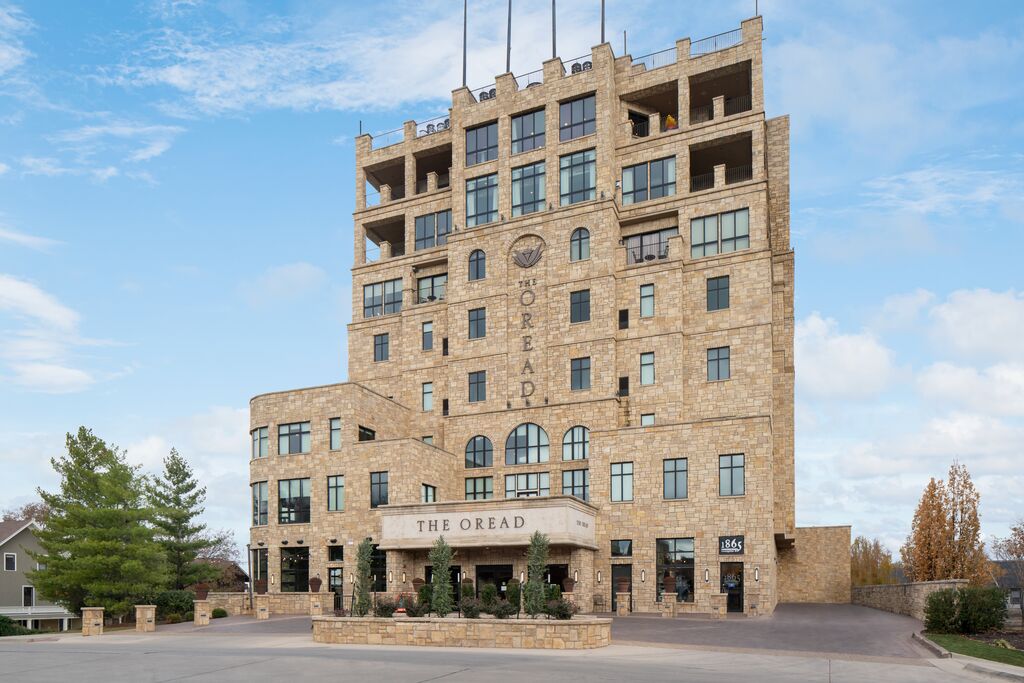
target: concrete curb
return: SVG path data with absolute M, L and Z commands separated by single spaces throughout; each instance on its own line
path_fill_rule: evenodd
M 931 641 L 924 636 L 922 632 L 918 632 L 914 631 L 911 636 L 912 639 L 933 653 L 936 657 L 945 659 L 952 658 L 952 654 L 947 650 L 939 645 Z
M 988 676 L 1002 680 L 1024 682 L 1024 673 L 1019 674 L 1000 670 L 993 669 L 971 662 L 964 664 L 964 670 L 982 674 Z

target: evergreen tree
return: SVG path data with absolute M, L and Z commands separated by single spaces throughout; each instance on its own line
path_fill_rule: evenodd
M 123 452 L 109 446 L 84 426 L 75 435 L 67 434 L 65 454 L 50 461 L 61 479 L 59 490 L 53 493 L 37 491 L 50 511 L 45 526 L 36 533 L 43 552 L 31 554 L 41 568 L 28 575 L 42 596 L 76 613 L 84 606 L 104 607 L 108 617 L 123 616 L 139 601 L 150 597 L 165 586 L 167 578 L 164 553 L 154 538 L 154 530 L 148 523 L 152 516 L 144 496 L 144 478 L 135 467 L 126 463 Z
M 549 541 L 547 536 L 536 530 L 531 537 L 527 553 L 527 562 L 528 578 L 523 592 L 524 598 L 524 609 L 531 616 L 535 616 L 543 612 L 545 607 L 545 591 L 543 579 L 548 560 Z
M 432 590 L 431 607 L 438 617 L 444 617 L 454 609 L 454 605 L 451 582 L 450 571 L 453 554 L 452 548 L 448 545 L 441 535 L 435 542 L 429 554 L 429 560 L 432 566 L 432 576 L 431 580 Z
M 179 590 L 214 578 L 218 573 L 216 568 L 207 563 L 195 561 L 201 554 L 213 545 L 213 541 L 205 535 L 206 525 L 195 522 L 204 510 L 206 487 L 200 487 L 189 464 L 173 447 L 168 457 L 164 459 L 164 470 L 161 476 L 154 479 L 147 489 L 149 502 L 154 511 L 154 523 L 159 541 L 166 555 L 171 588 Z
M 358 616 L 365 616 L 369 613 L 371 606 L 370 592 L 371 576 L 371 566 L 373 547 L 371 539 L 364 539 L 358 547 L 357 551 L 355 597 L 354 613 Z

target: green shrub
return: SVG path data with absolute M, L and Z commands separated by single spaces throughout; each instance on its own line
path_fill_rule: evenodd
M 558 585 L 554 584 L 550 584 L 546 586 L 545 594 L 545 598 L 546 602 L 556 601 L 561 599 L 561 589 Z
M 468 598 L 475 598 L 475 590 L 473 581 L 470 579 L 463 579 L 461 583 L 461 596 L 463 599 Z
M 424 616 L 431 611 L 431 597 L 433 588 L 431 584 L 424 584 L 419 589 L 417 599 L 417 608 L 423 610 L 422 615 Z
M 542 578 L 547 565 L 549 550 L 549 540 L 547 536 L 536 530 L 531 536 L 527 552 L 527 580 L 524 592 L 524 603 L 525 611 L 531 616 L 535 616 L 543 612 L 545 608 L 545 592 Z
M 452 549 L 445 541 L 441 535 L 433 545 L 428 557 L 432 567 L 432 576 L 431 580 L 432 592 L 430 601 L 432 610 L 440 617 L 444 617 L 454 609 L 450 576 L 450 570 L 453 553 Z
M 192 611 L 188 611 L 190 612 L 186 612 L 183 616 L 183 621 L 188 622 L 194 621 L 194 612 Z
M 509 604 L 515 607 L 518 613 L 521 603 L 521 587 L 520 583 L 517 579 L 513 579 L 508 582 L 506 590 L 506 598 Z
M 170 613 L 165 616 L 165 622 L 169 624 L 176 624 L 182 622 L 182 618 L 181 614 L 175 613 Z
M 194 605 L 195 595 L 192 591 L 184 590 L 169 590 L 158 593 L 155 597 L 153 603 L 157 608 L 157 614 L 166 618 L 167 615 L 174 614 L 180 615 L 192 610 Z
M 222 608 L 214 608 L 211 614 L 212 618 L 216 619 L 220 618 L 224 618 L 228 616 L 228 614 L 226 610 Z
M 960 632 L 968 634 L 982 633 L 996 629 L 1002 626 L 1006 618 L 1006 598 L 1005 593 L 1002 589 L 994 587 L 966 587 L 959 590 L 958 620 Z
M 518 607 L 506 601 L 502 600 L 496 604 L 492 610 L 492 614 L 499 619 L 505 619 L 512 616 L 518 612 Z
M 6 636 L 27 635 L 34 633 L 35 631 L 24 627 L 16 623 L 8 617 L 0 615 L 0 637 Z
M 377 617 L 392 617 L 397 608 L 397 604 L 395 601 L 388 598 L 378 598 L 373 607 L 373 614 Z
M 925 611 L 925 627 L 928 632 L 937 633 L 954 633 L 958 631 L 957 616 L 957 592 L 954 588 L 933 592 L 927 597 Z
M 481 596 L 480 600 L 482 604 L 482 609 L 486 612 L 491 613 L 498 601 L 498 591 L 497 587 L 494 583 L 488 582 L 481 587 Z
M 479 618 L 482 606 L 480 601 L 475 598 L 463 598 L 461 605 L 461 610 L 464 618 L 473 619 Z
M 559 620 L 566 620 L 571 619 L 573 615 L 577 612 L 577 607 L 572 603 L 559 597 L 558 599 L 549 601 L 546 605 L 545 612 L 552 617 Z
M 411 600 L 409 600 L 404 604 L 406 616 L 412 618 L 418 618 L 426 616 L 429 612 L 429 606 L 422 603 Z

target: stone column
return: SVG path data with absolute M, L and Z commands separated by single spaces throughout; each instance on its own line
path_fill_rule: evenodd
M 265 594 L 258 594 L 254 596 L 256 619 L 259 620 L 264 620 L 269 619 L 270 613 L 270 608 L 269 595 Z
M 309 592 L 310 604 L 309 612 L 311 616 L 323 615 L 328 614 L 328 606 L 333 610 L 333 592 Z
M 757 616 L 760 612 L 760 599 L 759 591 L 755 589 L 756 590 L 748 590 L 745 597 L 747 612 L 747 616 Z
M 664 593 L 661 605 L 661 616 L 664 618 L 674 618 L 677 614 L 678 603 L 675 594 Z
M 629 592 L 616 592 L 616 612 L 618 616 L 626 616 L 629 614 L 630 594 Z
M 711 610 L 712 618 L 717 619 L 725 619 L 727 612 L 727 593 L 711 593 L 710 598 Z
M 209 600 L 194 600 L 194 625 L 199 626 L 207 626 L 210 622 L 210 612 L 211 612 Z
M 135 605 L 136 627 L 136 632 L 153 632 L 156 628 L 156 605 Z
M 717 96 L 712 99 L 713 105 L 713 119 L 717 121 L 723 119 L 725 115 L 724 110 L 724 96 Z
M 103 635 L 104 613 L 104 608 L 100 607 L 82 607 L 82 636 Z
M 721 188 L 725 186 L 726 182 L 726 164 L 720 164 L 715 166 L 714 167 L 714 188 Z

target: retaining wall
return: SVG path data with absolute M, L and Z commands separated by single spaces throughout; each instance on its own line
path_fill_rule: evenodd
M 208 596 L 208 600 L 211 610 L 219 608 L 225 609 L 230 616 L 234 616 L 251 613 L 251 606 L 249 600 L 249 594 L 244 592 L 209 592 Z
M 928 595 L 938 591 L 967 585 L 968 581 L 960 579 L 883 585 L 856 586 L 852 588 L 852 603 L 913 617 L 922 621 L 926 618 L 924 611 Z

